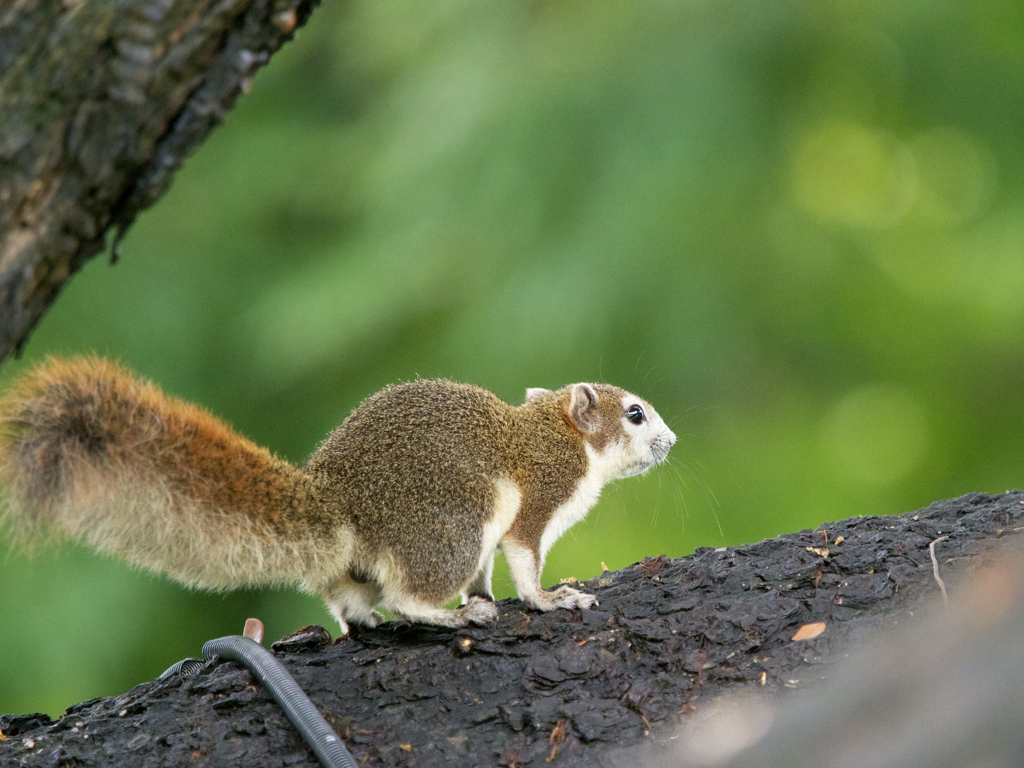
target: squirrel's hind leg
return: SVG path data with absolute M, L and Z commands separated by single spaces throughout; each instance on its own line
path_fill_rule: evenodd
M 409 622 L 451 628 L 465 627 L 470 623 L 480 625 L 491 623 L 497 618 L 497 609 L 494 604 L 491 583 L 494 555 L 493 549 L 488 555 L 481 556 L 478 571 L 465 585 L 460 592 L 463 604 L 455 609 L 437 608 L 430 599 L 406 592 L 399 584 L 393 589 L 385 588 L 384 606 L 400 619 Z
M 470 582 L 466 585 L 461 593 L 463 604 L 467 604 L 472 597 L 480 597 L 492 601 L 494 600 L 491 584 L 495 553 L 491 552 L 488 556 L 482 558 L 480 569 Z
M 413 595 L 402 594 L 397 596 L 389 595 L 385 600 L 385 607 L 403 621 L 449 628 L 464 627 L 471 623 L 481 625 L 493 622 L 497 617 L 497 608 L 490 599 L 479 596 L 470 596 L 466 604 L 456 609 L 438 608 Z
M 330 612 L 338 622 L 344 635 L 348 635 L 349 622 L 370 627 L 378 626 L 383 617 L 373 608 L 382 600 L 382 592 L 379 584 L 371 580 L 358 580 L 347 574 L 333 581 L 322 595 Z

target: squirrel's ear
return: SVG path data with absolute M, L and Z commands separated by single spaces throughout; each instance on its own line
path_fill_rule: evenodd
M 532 401 L 550 393 L 551 390 L 541 388 L 527 388 L 526 393 L 526 402 Z
M 592 431 L 596 423 L 597 414 L 598 396 L 593 387 L 585 383 L 573 384 L 570 400 L 566 408 L 566 414 L 572 424 L 583 433 L 588 433 Z

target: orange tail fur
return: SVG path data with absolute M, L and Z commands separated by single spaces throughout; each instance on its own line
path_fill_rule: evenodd
M 256 445 L 201 408 L 169 396 L 117 364 L 96 357 L 67 360 L 50 359 L 16 381 L 0 400 L 0 479 L 5 495 L 7 528 L 26 545 L 55 532 L 85 539 L 90 545 L 193 586 L 226 590 L 244 585 L 302 581 L 312 565 L 338 556 L 337 541 L 327 541 L 314 529 L 322 514 L 314 489 L 303 471 Z

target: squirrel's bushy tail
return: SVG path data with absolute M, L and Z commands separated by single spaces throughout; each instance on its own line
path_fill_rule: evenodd
M 317 556 L 312 528 L 319 509 L 311 485 L 302 471 L 245 439 L 206 411 L 164 393 L 115 363 L 94 357 L 69 360 L 51 359 L 16 380 L 0 400 L 0 481 L 5 495 L 7 526 L 16 537 L 29 544 L 53 532 L 83 538 L 91 545 L 194 586 L 217 589 L 301 579 Z

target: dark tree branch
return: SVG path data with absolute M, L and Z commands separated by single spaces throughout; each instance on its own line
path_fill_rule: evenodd
M 41 0 L 37 2 L 0 3 L 0 361 L 19 348 L 73 273 L 104 248 L 108 231 L 114 226 L 123 234 L 137 214 L 163 195 L 182 162 L 223 118 L 259 67 L 304 24 L 318 0 L 131 0 L 119 3 L 78 0 Z
M 882 629 L 910 620 L 911 613 L 939 594 L 928 545 L 940 537 L 936 558 L 943 579 L 954 588 L 964 574 L 1022 525 L 1024 493 L 1014 492 L 998 496 L 970 495 L 903 516 L 856 518 L 746 546 L 703 550 L 683 559 L 655 558 L 586 583 L 600 598 L 600 610 L 538 614 L 515 600 L 501 601 L 501 617 L 494 627 L 447 632 L 387 625 L 333 645 L 285 646 L 278 655 L 364 765 L 541 765 L 556 752 L 553 765 L 629 765 L 641 746 L 670 735 L 724 692 L 752 692 L 780 698 L 829 678 L 847 650 Z M 243 757 L 251 765 L 316 765 L 315 758 L 249 672 L 225 663 L 189 679 L 146 683 L 123 695 L 75 706 L 55 724 L 44 716 L 0 718 L 7 741 L 0 744 L 0 762 L 36 767 L 60 764 L 236 766 Z M 792 640 L 801 626 L 822 623 L 825 631 L 808 640 Z

